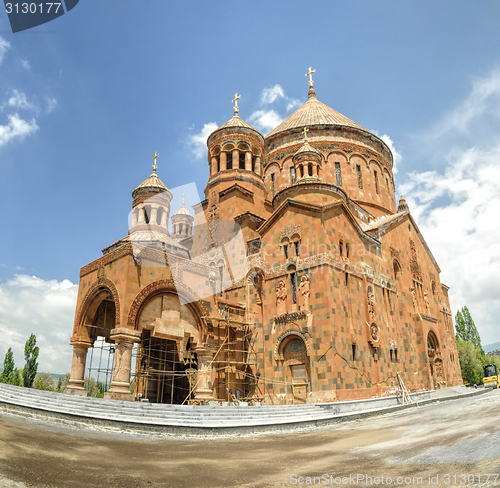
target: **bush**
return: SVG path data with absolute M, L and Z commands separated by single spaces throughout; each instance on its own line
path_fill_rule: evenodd
M 49 373 L 43 372 L 42 373 L 38 373 L 35 377 L 34 381 L 33 386 L 36 389 L 42 390 L 55 391 L 56 387 L 55 381 Z

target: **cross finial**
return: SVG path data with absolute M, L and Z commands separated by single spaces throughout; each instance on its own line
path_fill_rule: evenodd
M 235 97 L 232 101 L 235 105 L 234 106 L 234 114 L 237 115 L 239 110 L 237 102 L 241 97 L 241 95 L 238 95 L 236 92 Z
M 183 207 L 185 205 L 184 196 L 185 198 L 185 193 L 183 193 L 182 196 L 182 203 Z
M 309 82 L 309 86 L 313 87 L 314 83 L 313 79 L 312 78 L 312 74 L 316 72 L 316 69 L 312 70 L 312 67 L 309 67 L 309 69 L 308 73 L 305 74 L 306 78 L 308 75 L 310 78 L 308 84 Z
M 159 155 L 156 151 L 155 153 L 155 156 L 152 158 L 154 162 L 153 166 L 153 170 L 155 173 L 157 168 L 156 161 L 156 160 Z
M 304 126 L 303 133 L 304 137 L 304 141 L 307 141 L 308 140 L 307 135 L 308 131 L 309 133 L 309 128 L 305 127 Z

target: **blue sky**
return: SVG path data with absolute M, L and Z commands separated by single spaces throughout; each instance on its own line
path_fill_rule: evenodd
M 398 161 L 396 180 L 443 271 L 441 280 L 451 286 L 452 310 L 468 304 L 485 344 L 499 341 L 495 322 L 500 311 L 499 196 L 498 157 L 500 153 L 500 3 L 496 1 L 406 1 L 308 2 L 288 1 L 220 2 L 147 0 L 81 0 L 76 8 L 53 22 L 12 35 L 6 14 L 0 14 L 0 200 L 3 208 L 0 256 L 0 361 L 9 345 L 14 346 L 17 362 L 22 360 L 21 346 L 33 331 L 42 345 L 41 368 L 62 373 L 71 367 L 69 342 L 74 312 L 74 298 L 80 267 L 100 256 L 101 249 L 126 235 L 132 190 L 150 174 L 153 152 L 159 151 L 158 174 L 170 189 L 194 182 L 202 193 L 209 172 L 202 142 L 209 131 L 232 117 L 231 98 L 239 92 L 240 116 L 265 133 L 307 98 L 307 67 L 316 68 L 315 85 L 319 99 L 361 125 L 392 141 Z M 176 193 L 173 210 L 180 206 L 180 192 Z

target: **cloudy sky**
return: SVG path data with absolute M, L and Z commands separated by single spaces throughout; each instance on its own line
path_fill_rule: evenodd
M 167 2 L 163 0 L 85 1 L 59 19 L 28 31 L 12 34 L 6 14 L 0 14 L 0 201 L 3 205 L 0 250 L 0 362 L 9 346 L 14 348 L 16 363 L 23 365 L 22 345 L 33 331 L 41 347 L 40 369 L 57 373 L 69 372 L 71 360 L 70 337 L 80 267 L 99 257 L 101 249 L 125 235 L 132 190 L 150 174 L 153 152 L 159 151 L 158 174 L 175 193 L 174 210 L 180 205 L 181 186 L 194 183 L 202 194 L 207 178 L 206 136 L 232 116 L 231 99 L 239 92 L 240 116 L 265 134 L 307 99 L 307 67 L 316 68 L 315 86 L 320 100 L 385 139 L 392 146 L 397 162 L 396 184 L 409 203 L 412 212 L 443 271 L 440 279 L 451 287 L 452 312 L 467 304 L 486 344 L 499 341 L 497 319 L 500 314 L 500 224 L 500 3 L 496 0 L 482 0 L 480 9 L 476 2 L 457 0 L 396 2 L 381 0 L 359 0 L 355 2 L 294 1 L 212 2 Z

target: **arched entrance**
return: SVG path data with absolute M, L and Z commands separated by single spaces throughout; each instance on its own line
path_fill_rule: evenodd
M 442 388 L 446 385 L 445 381 L 443 367 L 443 362 L 438 339 L 434 331 L 430 330 L 427 337 L 427 352 L 429 363 L 431 388 L 436 389 Z
M 308 386 L 309 370 L 309 358 L 307 354 L 307 348 L 303 338 L 299 335 L 289 334 L 281 342 L 279 349 L 279 357 L 285 367 L 285 377 L 287 385 L 291 383 L 292 403 L 297 404 L 306 403 Z
M 164 403 L 181 404 L 195 396 L 190 393 L 198 371 L 198 355 L 195 348 L 200 342 L 200 330 L 196 313 L 189 304 L 181 304 L 178 295 L 172 292 L 165 291 L 157 293 L 147 299 L 139 311 L 137 317 L 137 328 L 141 333 L 141 340 L 138 345 L 137 352 L 134 391 L 137 397 L 146 399 L 152 403 Z

